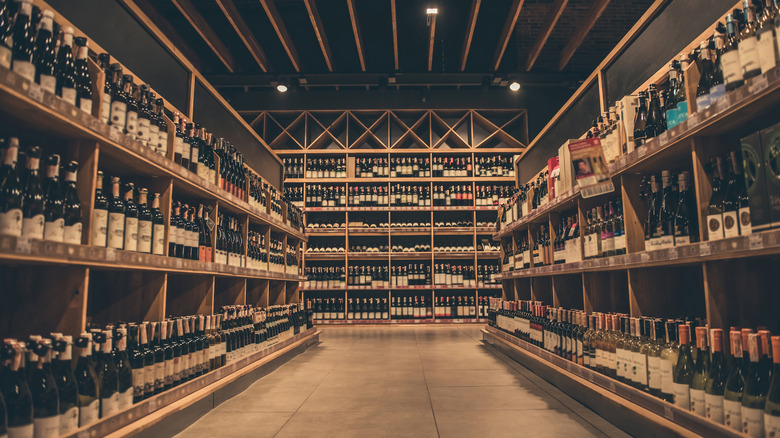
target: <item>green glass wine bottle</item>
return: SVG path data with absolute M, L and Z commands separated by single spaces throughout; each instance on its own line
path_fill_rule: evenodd
M 751 437 L 760 438 L 764 437 L 764 413 L 766 397 L 769 386 L 771 367 L 768 359 L 769 341 L 770 333 L 764 329 L 755 334 L 751 333 L 748 339 L 748 346 L 750 361 L 742 399 L 742 432 Z
M 679 345 L 678 352 L 678 360 L 674 369 L 673 376 L 673 386 L 674 404 L 686 410 L 690 410 L 690 385 L 692 381 L 694 373 L 694 365 L 690 342 L 690 327 L 686 324 L 682 324 L 678 326 Z
M 733 430 L 742 431 L 741 404 L 745 381 L 745 368 L 742 345 L 743 345 L 742 334 L 739 330 L 732 330 L 730 333 L 730 340 L 732 357 L 727 380 L 724 391 L 724 424 Z
M 709 369 L 710 361 L 707 343 L 707 327 L 700 326 L 695 329 L 696 334 L 697 354 L 697 360 L 695 364 L 694 373 L 690 388 L 690 410 L 694 413 L 703 417 L 705 416 L 705 390 Z
M 719 424 L 723 424 L 724 418 L 723 396 L 728 372 L 724 350 L 723 329 L 711 329 L 711 335 L 712 357 L 705 387 L 705 417 Z
M 771 338 L 773 367 L 772 374 L 772 379 L 767 394 L 764 415 L 764 427 L 766 436 L 771 437 L 775 437 L 780 436 L 780 336 L 774 336 Z

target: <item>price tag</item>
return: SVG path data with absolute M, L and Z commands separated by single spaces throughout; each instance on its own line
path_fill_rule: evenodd
M 645 252 L 640 253 L 640 261 L 644 263 L 644 262 L 648 262 L 650 259 L 651 258 L 649 253 L 645 251 Z
M 677 248 L 669 248 L 667 251 L 667 258 L 670 260 L 675 260 L 679 257 L 678 256 Z
M 673 421 L 674 419 L 674 413 L 672 407 L 669 405 L 665 404 L 664 407 L 664 416 L 668 419 Z
M 106 248 L 105 251 L 105 260 L 106 260 L 110 262 L 114 262 L 116 259 L 116 252 L 114 248 Z
M 31 252 L 31 239 L 27 237 L 18 237 L 16 240 L 15 252 L 18 254 L 22 254 L 29 255 Z
M 749 248 L 752 250 L 758 250 L 763 248 L 763 236 L 759 234 L 754 234 L 756 235 L 751 235 L 748 240 L 749 242 Z
M 704 242 L 699 245 L 699 254 L 702 256 L 707 256 L 711 254 L 711 247 L 709 243 L 710 242 Z
M 115 129 L 109 129 L 109 139 L 114 142 L 118 142 L 119 138 L 119 132 Z
M 609 384 L 609 390 L 614 393 L 615 391 L 616 393 L 616 386 L 614 382 L 612 381 L 610 381 Z
M 32 82 L 29 85 L 28 96 L 32 99 L 42 103 L 44 98 L 44 92 L 41 86 L 36 83 Z
M 753 93 L 758 93 L 762 91 L 768 87 L 768 81 L 766 75 L 762 74 L 754 78 L 750 88 Z
M 717 100 L 715 105 L 717 113 L 719 113 L 725 111 L 730 105 L 730 101 L 728 97 L 727 96 L 723 96 Z
M 658 140 L 659 146 L 661 146 L 665 145 L 668 141 L 668 139 L 669 135 L 667 131 L 665 131 L 658 136 Z
M 647 148 L 648 149 L 646 145 L 642 145 L 644 146 L 640 146 L 636 151 L 638 159 L 639 158 L 641 158 L 645 156 L 647 152 Z

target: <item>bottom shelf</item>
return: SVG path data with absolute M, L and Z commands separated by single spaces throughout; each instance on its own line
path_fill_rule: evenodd
M 741 437 L 742 435 L 672 404 L 567 360 L 491 326 L 486 326 L 483 330 L 483 340 L 519 362 L 579 401 L 633 435 L 663 436 Z
M 468 318 L 446 319 L 430 319 L 399 319 L 359 320 L 343 320 L 339 319 L 333 320 L 314 320 L 314 324 L 319 325 L 365 325 L 408 324 L 444 324 L 477 323 L 486 323 L 488 318 Z
M 125 410 L 78 429 L 68 436 L 74 438 L 105 436 L 112 433 L 122 437 L 128 434 L 138 434 L 139 430 L 148 428 L 217 390 L 231 383 L 285 353 L 303 344 L 307 345 L 317 341 L 320 332 L 314 328 L 310 328 L 284 340 L 278 342 L 258 352 L 237 360 L 174 388 L 137 403 Z

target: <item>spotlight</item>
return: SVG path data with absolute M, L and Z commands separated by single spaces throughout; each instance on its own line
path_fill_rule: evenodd
M 427 8 L 426 10 L 426 14 L 429 15 L 437 15 L 438 13 L 438 8 Z
M 521 87 L 519 83 L 515 81 L 514 81 L 509 85 L 509 89 L 514 92 L 518 91 Z
M 284 84 L 281 83 L 276 86 L 277 91 L 281 93 L 284 93 L 288 91 L 288 87 Z

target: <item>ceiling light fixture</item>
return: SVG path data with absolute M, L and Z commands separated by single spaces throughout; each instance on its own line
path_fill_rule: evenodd
M 438 8 L 427 8 L 426 10 L 426 14 L 429 15 L 434 15 L 438 14 Z
M 288 87 L 284 84 L 280 83 L 276 85 L 277 92 L 284 93 L 288 91 Z
M 518 82 L 514 81 L 509 85 L 509 89 L 514 92 L 518 91 L 521 87 L 521 86 Z

